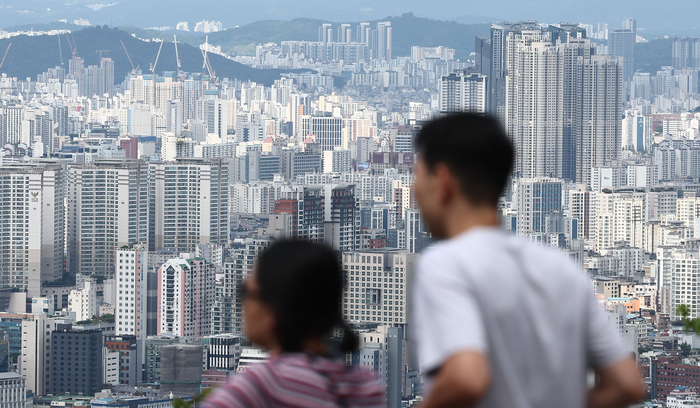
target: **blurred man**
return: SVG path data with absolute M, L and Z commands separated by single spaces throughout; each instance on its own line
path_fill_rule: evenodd
M 419 364 L 426 378 L 423 408 L 444 407 L 623 407 L 644 397 L 645 393 L 633 358 L 624 348 L 620 338 L 597 301 L 585 275 L 566 255 L 526 241 L 499 228 L 497 203 L 506 185 L 514 160 L 513 148 L 499 124 L 491 118 L 467 114 L 458 114 L 434 121 L 423 128 L 416 141 L 419 157 L 415 170 L 416 197 L 432 235 L 445 240 L 423 252 L 412 290 L 412 337 Z M 598 375 L 597 385 L 589 391 L 586 385 L 587 368 L 592 368 Z

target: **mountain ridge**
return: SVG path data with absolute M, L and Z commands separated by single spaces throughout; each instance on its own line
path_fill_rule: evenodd
M 144 73 L 148 73 L 148 68 L 155 60 L 160 43 L 143 41 L 120 29 L 100 26 L 86 28 L 72 33 L 70 39 L 77 49 L 78 55 L 84 58 L 86 65 L 100 65 L 98 50 L 110 50 L 100 55 L 111 58 L 114 62 L 114 73 L 115 83 L 120 83 L 132 68 L 120 41 L 123 41 L 134 65 L 139 65 Z M 62 57 L 64 69 L 68 72 L 68 62 L 72 56 L 66 35 L 57 36 L 53 35 L 31 36 L 22 35 L 0 40 L 0 49 L 5 50 L 10 42 L 12 43 L 5 62 L 0 71 L 12 77 L 36 79 L 37 75 L 61 64 Z M 310 70 L 270 69 L 255 69 L 215 54 L 209 54 L 211 65 L 217 76 L 235 79 L 255 81 L 269 86 L 283 73 L 292 72 L 306 72 Z M 178 43 L 178 49 L 182 63 L 181 71 L 193 73 L 203 71 L 201 50 L 190 45 Z M 175 50 L 172 40 L 163 44 L 158 61 L 157 74 L 166 71 L 176 71 Z M 59 40 L 61 45 L 59 54 Z

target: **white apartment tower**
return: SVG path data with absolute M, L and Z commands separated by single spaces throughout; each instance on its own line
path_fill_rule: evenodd
M 151 189 L 150 202 L 150 226 L 148 243 L 150 250 L 170 249 L 179 252 L 193 252 L 197 244 L 210 242 L 222 245 L 228 243 L 228 194 L 229 188 L 228 165 L 223 159 L 209 159 L 179 158 L 175 161 L 154 163 L 149 165 Z
M 389 251 L 383 250 L 356 253 L 352 252 L 343 252 L 342 257 L 342 266 L 348 280 L 343 297 L 343 314 L 345 319 L 349 321 L 378 323 L 388 325 L 397 325 L 407 323 L 406 316 L 407 281 L 420 255 L 408 253 L 404 250 Z
M 685 226 L 691 229 L 695 238 L 700 238 L 700 197 L 698 197 L 692 193 L 684 192 L 683 198 L 678 198 L 676 202 L 676 219 L 683 222 Z
M 679 250 L 671 252 L 671 274 L 670 285 L 671 319 L 679 317 L 675 315 L 676 308 L 682 304 L 688 306 L 689 310 L 689 318 L 696 318 L 700 317 L 700 299 L 697 299 L 698 284 L 697 283 L 700 276 L 700 261 L 697 250 L 693 251 L 687 250 Z
M 448 75 L 442 76 L 439 82 L 439 105 L 440 111 L 444 113 L 455 112 L 485 113 L 487 102 L 487 76 L 474 73 L 469 74 L 463 70 L 459 70 Z
M 0 167 L 0 236 L 0 286 L 27 290 L 29 297 L 40 297 L 40 283 L 46 281 L 53 281 L 61 278 L 64 272 L 63 260 L 65 215 L 64 217 L 65 171 L 61 165 L 48 163 L 33 163 Z
M 96 283 L 91 280 L 86 280 L 83 284 L 83 288 L 70 291 L 68 299 L 68 309 L 76 314 L 75 321 L 82 321 L 91 319 L 93 317 L 98 315 L 97 298 Z
M 56 319 L 47 317 L 44 313 L 40 314 L 27 315 L 22 321 L 22 354 L 19 360 L 19 366 L 20 374 L 26 378 L 26 388 L 34 392 L 34 395 L 45 395 L 49 389 L 51 368 L 51 332 L 55 330 L 56 326 Z
M 179 336 L 191 341 L 211 334 L 211 314 L 215 296 L 215 267 L 202 259 L 181 259 L 177 258 L 169 260 L 158 269 L 158 334 L 164 333 Z
M 148 187 L 148 167 L 144 162 L 133 160 L 97 160 L 89 164 L 69 167 L 68 206 L 68 250 L 71 270 L 84 275 L 94 274 L 112 277 L 114 272 L 115 251 L 119 247 L 133 243 L 147 243 L 149 227 L 148 222 Z
M 147 290 L 148 253 L 146 245 L 134 245 L 117 249 L 116 256 L 114 277 L 115 281 L 114 305 L 115 313 L 115 335 L 134 335 L 142 340 L 146 331 Z

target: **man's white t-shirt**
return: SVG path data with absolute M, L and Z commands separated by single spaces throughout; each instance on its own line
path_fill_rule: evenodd
M 628 356 L 619 335 L 609 322 L 584 273 L 564 254 L 524 240 L 496 227 L 472 229 L 454 238 L 441 242 L 423 252 L 412 287 L 410 331 L 414 352 L 426 378 L 425 393 L 429 392 L 432 379 L 430 374 L 440 367 L 452 356 L 462 351 L 484 352 L 490 362 L 492 378 L 491 387 L 479 407 L 584 407 L 587 393 L 586 376 L 587 368 L 603 368 L 620 361 Z

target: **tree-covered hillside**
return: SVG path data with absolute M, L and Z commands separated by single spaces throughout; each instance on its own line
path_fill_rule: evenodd
M 87 28 L 77 31 L 70 35 L 70 42 L 75 45 L 78 55 L 85 59 L 85 65 L 99 65 L 99 54 L 96 50 L 108 50 L 101 56 L 113 58 L 115 82 L 120 83 L 132 68 L 120 40 L 124 43 L 134 65 L 139 65 L 143 73 L 148 73 L 149 67 L 155 60 L 160 43 L 142 41 L 121 30 L 104 26 Z M 5 62 L 0 71 L 14 77 L 35 79 L 36 75 L 61 64 L 61 55 L 67 72 L 71 52 L 66 34 L 59 36 L 18 36 L 7 39 L 0 40 L 0 52 L 4 52 L 10 42 L 12 43 Z M 254 81 L 268 85 L 280 77 L 280 73 L 291 70 L 262 70 L 252 68 L 217 55 L 209 54 L 212 68 L 218 77 Z M 177 44 L 182 64 L 181 70 L 188 72 L 203 72 L 203 59 L 200 49 L 186 44 Z M 157 73 L 176 70 L 175 48 L 172 39 L 163 44 L 156 69 Z M 59 54 L 59 40 L 61 44 Z
M 640 43 L 636 44 L 635 53 L 635 70 L 638 71 L 654 74 L 664 66 L 668 66 L 672 65 L 672 48 L 673 38 L 664 38 L 652 40 L 646 43 Z
M 395 17 L 389 17 L 379 20 L 369 21 L 374 30 L 378 21 L 390 21 L 392 25 L 393 56 L 410 56 L 411 46 L 445 46 L 456 49 L 456 58 L 466 59 L 474 49 L 474 36 L 488 36 L 490 32 L 490 24 L 463 24 L 452 21 L 442 21 L 417 17 L 410 13 Z M 318 27 L 327 21 L 304 18 L 298 18 L 291 21 L 266 20 L 219 32 L 208 34 L 210 43 L 222 47 L 223 51 L 239 55 L 254 55 L 256 45 L 271 42 L 279 43 L 286 40 L 318 41 Z M 122 27 L 127 31 L 141 38 L 161 38 L 172 39 L 173 32 L 162 32 L 150 30 L 144 30 L 133 27 Z M 182 35 L 176 32 L 178 40 L 196 46 L 204 41 L 204 35 Z M 358 23 L 351 23 L 354 35 L 355 27 Z M 334 28 L 340 24 L 334 23 Z

